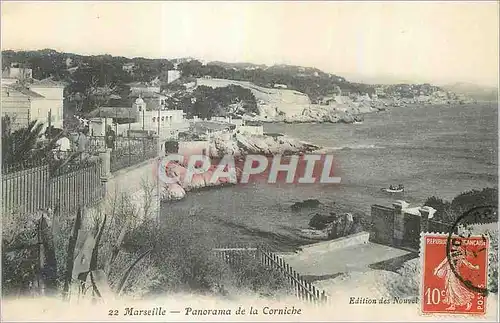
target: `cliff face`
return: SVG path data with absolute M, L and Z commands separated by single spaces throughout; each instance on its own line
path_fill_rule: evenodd
M 270 88 L 258 86 L 251 82 L 225 79 L 197 78 L 197 84 L 216 88 L 237 85 L 250 90 L 255 97 L 257 105 L 258 113 L 247 113 L 239 109 L 244 119 L 266 122 L 280 122 L 295 123 L 324 122 L 335 123 L 340 122 L 351 123 L 363 120 L 362 114 L 384 110 L 388 107 L 403 107 L 410 104 L 427 105 L 462 104 L 474 103 L 474 100 L 464 95 L 456 94 L 428 84 L 404 84 L 384 86 L 373 86 L 372 95 L 364 94 L 347 93 L 343 94 L 338 88 L 335 93 L 318 100 L 321 104 L 313 104 L 306 94 L 294 90 L 283 88 Z M 379 98 L 377 93 L 381 94 Z
M 220 134 L 211 138 L 209 145 L 209 157 L 224 157 L 225 155 L 242 156 L 249 154 L 271 155 L 284 154 L 295 154 L 315 151 L 321 148 L 321 147 L 286 136 L 249 135 L 235 134 Z M 186 166 L 184 163 L 170 165 L 167 171 L 167 176 L 172 177 L 179 176 L 180 180 L 174 183 L 167 184 L 167 183 L 162 184 L 161 196 L 161 200 L 166 201 L 183 199 L 189 191 L 214 186 L 220 186 L 238 183 L 235 177 L 226 179 L 222 178 L 215 183 L 211 183 L 211 178 L 215 170 L 217 165 L 212 166 L 207 172 L 194 176 L 192 180 L 188 183 L 184 183 L 183 179 L 187 171 Z
M 368 95 L 353 97 L 355 98 L 337 96 L 324 105 L 314 104 L 310 104 L 303 106 L 301 112 L 297 114 L 293 114 L 278 110 L 277 112 L 269 113 L 262 113 L 257 116 L 246 116 L 245 118 L 249 120 L 257 120 L 267 122 L 281 122 L 294 123 L 317 122 L 328 122 L 335 123 L 340 122 L 351 123 L 363 120 L 362 114 L 384 110 L 387 105 L 384 101 L 370 98 Z
M 304 109 L 310 106 L 311 102 L 308 96 L 303 93 L 294 90 L 277 88 L 264 88 L 247 81 L 241 81 L 225 79 L 215 79 L 197 78 L 197 86 L 208 86 L 213 88 L 224 87 L 231 85 L 237 85 L 250 90 L 255 97 L 259 111 L 257 119 L 275 119 L 286 115 L 289 116 L 295 116 L 300 115 Z

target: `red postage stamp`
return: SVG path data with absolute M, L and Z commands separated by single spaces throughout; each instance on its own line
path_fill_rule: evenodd
M 486 294 L 480 292 L 485 289 L 488 279 L 488 262 L 489 240 L 483 236 L 474 236 L 468 237 L 456 236 L 452 238 L 443 234 L 424 234 L 421 255 L 422 259 L 421 310 L 423 314 L 440 313 L 481 315 L 486 313 Z

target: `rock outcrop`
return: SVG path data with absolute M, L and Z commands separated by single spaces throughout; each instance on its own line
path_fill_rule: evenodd
M 302 229 L 299 235 L 310 238 L 317 239 L 328 240 L 335 239 L 357 233 L 362 231 L 362 226 L 360 222 L 359 216 L 353 216 L 353 214 L 348 212 L 339 214 L 331 211 L 329 212 L 322 211 L 314 214 L 310 220 L 308 229 Z
M 335 97 L 325 105 L 311 104 L 304 106 L 301 112 L 292 114 L 281 111 L 275 111 L 269 114 L 262 110 L 260 115 L 256 116 L 244 116 L 248 120 L 257 120 L 265 122 L 305 123 L 351 123 L 363 121 L 363 114 L 381 111 L 385 110 L 388 104 L 381 100 L 371 98 L 367 95 L 357 97 L 353 99 L 348 97 Z
M 256 154 L 269 156 L 281 154 L 284 155 L 299 154 L 318 150 L 321 147 L 286 136 L 251 135 L 235 134 L 220 134 L 212 137 L 210 141 L 208 154 L 210 158 L 214 159 L 221 158 L 228 155 L 236 157 L 243 157 L 249 154 Z M 178 179 L 173 183 L 162 183 L 161 200 L 166 201 L 173 201 L 183 199 L 189 191 L 215 186 L 219 186 L 236 184 L 241 173 L 241 169 L 236 168 L 233 177 L 224 178 L 222 177 L 212 180 L 213 175 L 216 169 L 217 165 L 212 165 L 207 171 L 202 174 L 196 174 L 190 179 L 185 181 L 188 166 L 183 163 L 172 163 L 168 165 L 166 172 L 167 177 Z
M 295 211 L 306 208 L 314 208 L 318 207 L 321 203 L 319 200 L 315 199 L 308 199 L 301 202 L 297 202 L 292 205 L 291 208 L 294 212 Z

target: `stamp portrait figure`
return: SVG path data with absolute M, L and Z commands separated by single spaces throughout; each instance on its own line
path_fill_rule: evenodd
M 466 306 L 466 310 L 470 310 L 475 294 L 467 289 L 457 277 L 453 271 L 447 257 L 444 258 L 439 265 L 434 268 L 434 275 L 445 280 L 444 288 L 445 290 L 445 297 L 442 302 L 450 306 L 445 310 L 454 310 L 458 306 Z M 454 266 L 459 275 L 461 267 L 465 266 L 473 270 L 479 270 L 479 265 L 472 264 L 467 258 L 473 255 L 468 251 L 459 246 L 456 251 L 452 255 L 452 261 L 454 261 Z

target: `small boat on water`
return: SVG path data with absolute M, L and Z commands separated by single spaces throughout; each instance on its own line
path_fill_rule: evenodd
M 382 188 L 381 191 L 389 193 L 399 193 L 404 192 L 404 186 L 400 184 L 396 187 L 391 185 L 389 188 Z

